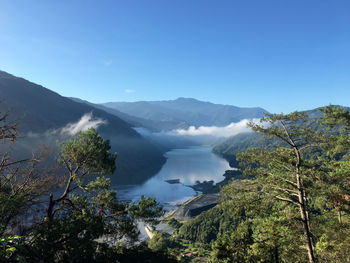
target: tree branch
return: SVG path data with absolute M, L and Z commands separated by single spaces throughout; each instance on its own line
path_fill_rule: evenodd
M 276 198 L 278 200 L 286 202 L 299 206 L 299 202 L 291 200 L 292 199 L 285 198 L 278 196 L 274 196 L 274 198 Z

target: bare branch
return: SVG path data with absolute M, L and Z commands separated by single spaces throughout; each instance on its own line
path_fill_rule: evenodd
M 278 196 L 274 196 L 274 198 L 276 198 L 278 200 L 290 203 L 298 206 L 300 205 L 299 202 L 291 200 L 292 199 L 285 198 Z

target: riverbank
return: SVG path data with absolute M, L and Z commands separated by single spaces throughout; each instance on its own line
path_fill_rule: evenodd
M 208 210 L 212 208 L 217 205 L 219 199 L 219 195 L 220 194 L 217 193 L 213 194 L 202 194 L 192 199 L 188 202 L 181 206 L 173 213 L 172 217 L 180 221 L 186 221 L 191 219 L 197 216 L 203 212 Z
M 224 174 L 225 179 L 218 183 L 214 185 L 206 181 L 202 183 L 199 183 L 193 186 L 188 186 L 197 191 L 199 189 L 203 189 L 203 192 L 197 195 L 178 206 L 177 208 L 167 214 L 164 218 L 168 220 L 172 218 L 181 221 L 186 221 L 194 218 L 201 213 L 206 211 L 214 207 L 218 203 L 220 196 L 219 192 L 222 187 L 228 184 L 233 180 L 238 180 L 243 179 L 242 173 L 237 169 L 230 170 L 226 170 Z

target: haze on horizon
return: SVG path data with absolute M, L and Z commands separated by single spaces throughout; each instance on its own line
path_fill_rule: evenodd
M 271 112 L 287 112 L 314 108 L 332 103 L 349 106 L 350 62 L 350 1 L 344 1 L 261 1 L 211 1 L 207 0 L 181 1 L 68 1 L 20 1 L 2 0 L 0 11 L 0 69 L 42 85 L 64 96 L 76 97 L 93 102 L 153 100 L 167 100 L 179 97 L 191 97 L 201 100 L 244 107 L 261 107 Z

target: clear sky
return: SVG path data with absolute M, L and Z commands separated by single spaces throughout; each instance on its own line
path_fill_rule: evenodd
M 286 112 L 313 108 L 331 103 L 350 106 L 350 0 L 295 0 L 291 1 L 245 0 L 138 0 L 111 1 L 65 0 L 0 0 L 0 69 L 40 84 L 65 96 L 77 97 L 94 102 L 174 99 L 178 97 L 192 97 L 202 100 L 239 106 L 260 106 L 271 112 Z

